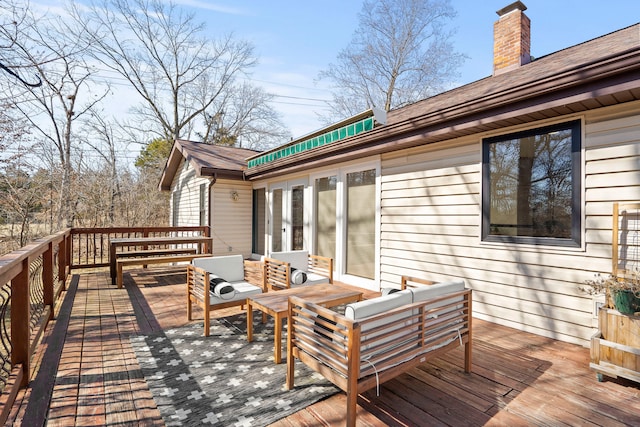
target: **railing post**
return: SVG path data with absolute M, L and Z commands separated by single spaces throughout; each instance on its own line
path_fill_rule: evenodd
M 65 259 L 67 255 L 67 251 L 66 249 L 67 243 L 66 238 L 63 238 L 59 244 L 58 249 L 58 277 L 62 284 L 62 290 L 65 290 L 66 282 L 66 265 L 67 263 Z
M 50 307 L 50 314 L 48 320 L 52 320 L 54 317 L 54 281 L 53 274 L 54 256 L 53 243 L 50 242 L 47 250 L 43 255 L 43 299 L 44 305 Z
M 65 266 L 67 267 L 65 271 L 65 284 L 66 282 L 66 275 L 71 271 L 71 267 L 73 262 L 72 251 L 72 241 L 73 241 L 71 233 L 69 228 L 69 230 L 65 237 L 65 245 L 66 253 L 65 262 L 66 260 Z
M 30 374 L 30 357 L 29 353 L 30 345 L 30 319 L 29 274 L 30 259 L 27 256 L 22 263 L 22 270 L 11 281 L 11 360 L 12 366 L 22 364 L 23 377 L 19 387 L 25 387 L 28 385 Z

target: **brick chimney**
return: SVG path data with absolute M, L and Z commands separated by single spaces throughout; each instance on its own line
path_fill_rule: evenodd
M 493 74 L 498 75 L 517 68 L 530 62 L 530 19 L 523 13 L 527 8 L 521 1 L 517 1 L 496 12 L 499 16 L 499 20 L 494 23 L 494 69 Z

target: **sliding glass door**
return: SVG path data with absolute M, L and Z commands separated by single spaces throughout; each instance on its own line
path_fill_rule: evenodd
M 333 258 L 335 278 L 344 282 L 365 286 L 372 285 L 378 274 L 378 262 L 379 252 L 376 238 L 379 234 L 379 188 L 378 179 L 379 171 L 377 163 L 372 162 L 363 165 L 340 169 L 313 177 L 313 247 L 316 254 Z
M 307 222 L 305 208 L 305 196 L 306 180 L 297 180 L 275 184 L 271 186 L 271 252 L 279 251 L 300 250 L 307 249 Z
M 304 250 L 304 189 L 304 185 L 295 185 L 290 187 L 291 203 L 291 212 L 290 216 L 291 220 L 291 247 L 290 245 L 291 250 Z
M 253 189 L 253 192 L 252 237 L 252 253 L 260 255 L 265 255 L 266 216 L 265 218 L 266 210 L 266 196 L 264 188 Z
M 273 188 L 271 191 L 271 203 L 272 207 L 271 226 L 271 251 L 274 252 L 283 250 L 283 238 L 286 231 L 284 220 L 284 192 L 283 188 Z
M 336 230 L 337 208 L 337 176 L 332 176 L 315 179 L 315 254 L 336 259 Z
M 345 273 L 369 279 L 375 279 L 375 238 L 376 232 L 375 228 L 376 208 L 376 169 L 347 173 L 346 178 L 346 258 Z

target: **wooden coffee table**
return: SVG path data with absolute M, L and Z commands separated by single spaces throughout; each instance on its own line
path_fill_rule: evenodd
M 331 284 L 320 284 L 269 292 L 252 296 L 247 299 L 247 338 L 249 342 L 253 340 L 253 309 L 257 309 L 273 317 L 275 321 L 274 330 L 274 360 L 277 364 L 281 363 L 282 355 L 282 321 L 288 317 L 288 300 L 289 296 L 297 296 L 314 303 L 327 307 L 331 307 L 343 304 L 362 300 L 363 294 L 362 292 L 347 289 Z

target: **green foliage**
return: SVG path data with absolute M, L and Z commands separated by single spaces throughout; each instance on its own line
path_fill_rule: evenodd
M 232 132 L 225 128 L 220 128 L 213 137 L 212 143 L 216 145 L 222 145 L 234 147 L 237 143 L 238 139 L 236 135 L 232 134 Z
M 142 149 L 135 162 L 135 166 L 142 169 L 162 169 L 170 153 L 172 147 L 172 143 L 166 139 L 156 138 L 150 142 Z

